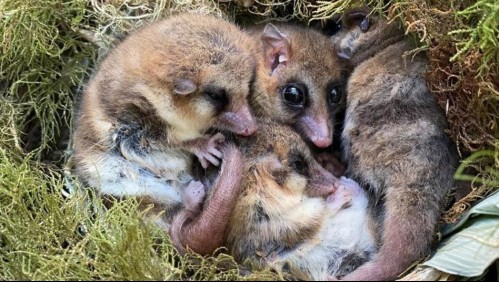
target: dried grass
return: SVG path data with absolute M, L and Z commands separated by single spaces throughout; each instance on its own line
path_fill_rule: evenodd
M 446 111 L 450 127 L 449 133 L 455 141 L 464 160 L 455 178 L 470 182 L 473 191 L 456 203 L 445 215 L 445 221 L 453 222 L 477 200 L 486 196 L 499 187 L 499 103 L 499 4 L 495 0 L 462 1 L 450 0 L 422 1 L 343 0 L 331 1 L 299 0 L 214 1 L 200 0 L 0 0 L 0 162 L 0 280 L 29 279 L 191 279 L 201 280 L 278 279 L 284 278 L 270 271 L 256 272 L 245 270 L 225 255 L 204 259 L 195 256 L 179 257 L 164 234 L 153 225 L 145 224 L 134 200 L 123 201 L 104 213 L 102 204 L 86 192 L 67 198 L 60 192 L 68 188 L 61 172 L 62 159 L 70 153 L 68 142 L 74 108 L 73 101 L 77 101 L 84 83 L 100 58 L 118 41 L 129 32 L 146 23 L 177 13 L 186 11 L 205 14 L 213 14 L 241 22 L 259 22 L 272 19 L 281 21 L 298 20 L 306 23 L 318 19 L 325 19 L 350 7 L 366 4 L 377 12 L 387 11 L 388 18 L 402 22 L 409 33 L 420 41 L 419 51 L 426 51 L 432 64 L 427 78 L 438 102 Z M 250 9 L 242 6 L 252 2 Z

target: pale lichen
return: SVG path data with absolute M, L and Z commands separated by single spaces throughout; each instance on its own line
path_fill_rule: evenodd
M 408 34 L 418 38 L 418 51 L 426 51 L 430 60 L 429 84 L 437 100 L 446 112 L 450 127 L 450 132 L 464 160 L 455 178 L 471 182 L 472 192 L 455 204 L 446 214 L 446 221 L 452 221 L 468 209 L 474 201 L 486 196 L 497 188 L 499 161 L 499 84 L 499 4 L 494 0 L 463 1 L 347 0 L 328 1 L 306 0 L 218 0 L 0 0 L 0 280 L 41 279 L 46 280 L 135 279 L 194 279 L 199 280 L 284 279 L 272 271 L 254 271 L 238 264 L 228 255 L 203 258 L 193 255 L 182 257 L 177 254 L 164 231 L 144 221 L 135 199 L 118 202 L 109 210 L 89 191 L 69 188 L 79 188 L 78 182 L 62 176 L 60 162 L 51 162 L 70 152 L 68 142 L 75 102 L 80 96 L 85 83 L 101 57 L 127 34 L 145 24 L 181 12 L 212 14 L 239 22 L 285 21 L 296 20 L 308 23 L 314 19 L 326 19 L 351 7 L 366 5 L 377 13 L 402 23 Z

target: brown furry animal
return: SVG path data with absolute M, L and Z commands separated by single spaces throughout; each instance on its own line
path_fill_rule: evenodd
M 404 60 L 403 53 L 413 49 L 398 26 L 376 17 L 369 17 L 365 10 L 353 10 L 344 14 L 341 30 L 330 38 L 342 57 L 348 59 L 354 70 L 349 79 L 347 89 L 347 106 L 342 141 L 344 157 L 348 164 L 347 175 L 367 189 L 370 195 L 370 215 L 376 227 L 379 250 L 373 259 L 345 277 L 344 280 L 393 280 L 414 262 L 428 254 L 446 198 L 453 185 L 453 175 L 456 163 L 456 155 L 450 140 L 445 131 L 447 127 L 445 116 L 428 89 L 425 78 L 428 62 L 424 55 L 420 54 Z
M 343 276 L 370 258 L 370 254 L 374 251 L 374 239 L 367 223 L 367 198 L 363 190 L 353 181 L 342 178 L 335 192 L 326 198 L 308 196 L 310 190 L 326 190 L 336 181 L 335 177 L 324 169 L 313 157 L 308 147 L 298 134 L 289 127 L 272 123 L 268 121 L 260 121 L 258 133 L 249 138 L 239 140 L 238 146 L 242 151 L 245 163 L 242 191 L 232 214 L 227 235 L 227 246 L 231 254 L 241 261 L 248 259 L 256 260 L 261 265 L 271 266 L 284 271 L 288 271 L 295 277 L 302 279 L 324 280 L 329 275 Z
M 210 126 L 245 136 L 251 135 L 256 129 L 247 100 L 255 73 L 256 63 L 252 51 L 247 47 L 251 45 L 251 39 L 233 24 L 213 17 L 197 15 L 180 15 L 155 23 L 136 32 L 109 53 L 88 85 L 84 93 L 75 134 L 75 171 L 84 183 L 97 189 L 101 194 L 119 197 L 139 197 L 156 205 L 156 209 L 167 211 L 160 223 L 168 230 L 175 214 L 182 209 L 184 198 L 189 198 L 187 211 L 199 206 L 198 192 L 204 188 L 190 176 L 191 158 L 194 154 L 205 167 L 210 163 L 218 165 L 223 154 L 220 148 L 224 138 L 223 134 L 205 135 Z M 206 202 L 197 220 L 186 222 L 176 219 L 176 245 L 189 247 L 202 254 L 210 253 L 222 243 L 224 230 L 235 199 L 238 194 L 240 173 L 237 168 L 238 153 L 230 149 L 223 159 L 232 170 L 222 167 L 222 177 L 211 189 L 216 191 Z
M 275 23 L 267 25 L 263 28 L 253 28 L 251 32 L 256 41 L 259 63 L 254 95 L 251 97 L 257 115 L 271 118 L 275 121 L 292 126 L 309 141 L 319 148 L 325 148 L 331 145 L 333 136 L 336 115 L 344 106 L 345 99 L 343 94 L 346 81 L 345 68 L 339 59 L 332 54 L 336 53 L 328 38 L 315 30 L 296 25 Z

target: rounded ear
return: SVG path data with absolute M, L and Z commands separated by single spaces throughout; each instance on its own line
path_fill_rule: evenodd
M 192 93 L 198 88 L 193 80 L 184 78 L 184 79 L 177 79 L 174 85 L 174 91 L 173 89 L 174 94 L 181 95 L 187 95 Z
M 350 27 L 354 25 L 358 25 L 362 31 L 366 31 L 369 29 L 370 25 L 369 18 L 368 19 L 369 13 L 367 10 L 361 10 L 356 9 L 345 12 L 344 18 L 344 22 L 345 26 Z
M 258 163 L 258 167 L 272 174 L 276 171 L 282 170 L 283 166 L 281 162 L 276 156 L 272 155 L 270 155 L 259 158 Z
M 256 174 L 265 174 L 270 175 L 272 180 L 271 181 L 279 185 L 283 185 L 286 179 L 287 174 L 285 168 L 280 160 L 274 155 L 266 155 L 268 156 L 260 157 L 257 161 L 256 166 L 255 164 Z M 263 179 L 268 179 L 264 182 L 268 185 L 270 179 L 267 177 L 263 177 Z M 261 186 L 265 188 L 265 185 Z
M 290 43 L 288 37 L 284 34 L 278 30 L 276 26 L 270 23 L 265 26 L 262 36 L 261 37 L 266 63 L 272 72 L 280 65 L 285 65 L 289 59 L 290 55 Z

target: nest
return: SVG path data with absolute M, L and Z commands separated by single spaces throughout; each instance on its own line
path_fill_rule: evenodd
M 252 272 L 235 263 L 232 258 L 224 255 L 208 258 L 194 256 L 180 257 L 163 232 L 143 223 L 135 200 L 124 201 L 104 214 L 98 212 L 101 204 L 88 194 L 77 194 L 67 198 L 59 192 L 68 187 L 64 180 L 63 165 L 71 154 L 70 140 L 74 105 L 79 99 L 82 87 L 103 55 L 128 32 L 146 23 L 180 12 L 213 14 L 239 22 L 261 22 L 269 20 L 310 22 L 314 20 L 326 19 L 353 6 L 366 5 L 396 21 L 401 21 L 409 35 L 420 41 L 419 48 L 413 52 L 426 51 L 430 58 L 431 68 L 427 75 L 429 85 L 448 118 L 449 130 L 463 160 L 455 178 L 461 182 L 458 199 L 443 217 L 446 222 L 454 222 L 478 200 L 487 196 L 499 188 L 499 80 L 499 4 L 495 0 L 463 1 L 422 1 L 343 0 L 331 1 L 299 0 L 71 0 L 0 0 L 0 174 L 0 279 L 141 279 L 145 278 L 156 279 L 283 279 L 280 275 L 267 270 Z

